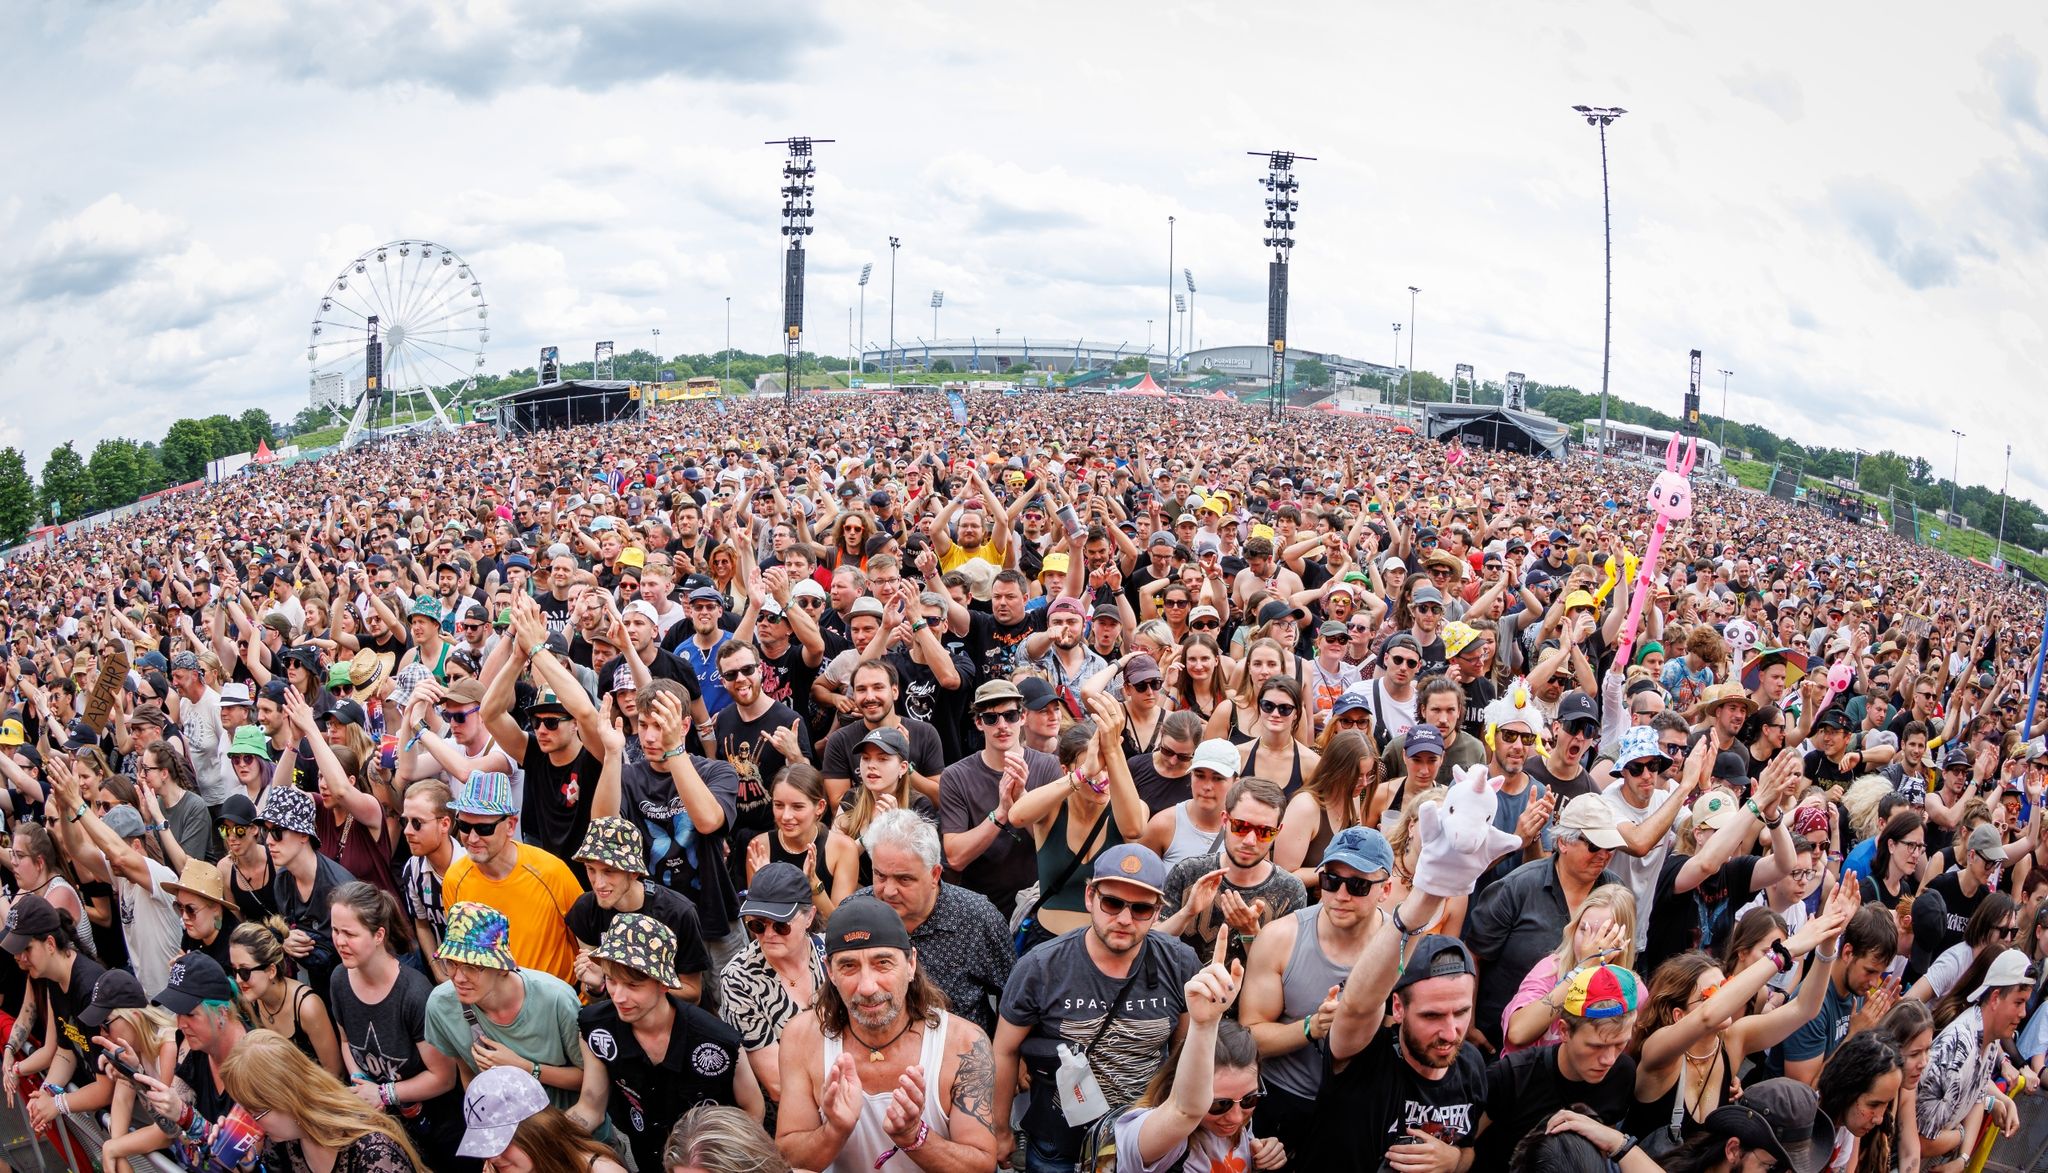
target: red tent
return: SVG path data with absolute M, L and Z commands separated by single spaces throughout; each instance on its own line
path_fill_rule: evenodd
M 252 457 L 252 463 L 267 464 L 275 461 L 276 457 L 269 448 L 266 439 L 259 439 L 259 445 Z
M 1226 391 L 1220 390 L 1204 398 L 1210 401 L 1236 404 L 1238 401 L 1235 396 Z
M 1130 396 L 1138 396 L 1162 398 L 1167 397 L 1167 392 L 1160 388 L 1147 372 L 1138 383 L 1130 387 L 1118 390 L 1115 394 Z

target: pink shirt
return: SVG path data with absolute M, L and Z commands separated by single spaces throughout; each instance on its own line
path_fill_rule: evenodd
M 1542 1037 L 1526 1047 L 1518 1046 L 1506 1041 L 1509 1022 L 1519 1010 L 1540 1000 L 1556 987 L 1558 981 L 1555 954 L 1544 957 L 1532 966 L 1503 1012 L 1501 1028 L 1504 1042 L 1502 1054 L 1563 1042 L 1562 1018 L 1554 1019 Z

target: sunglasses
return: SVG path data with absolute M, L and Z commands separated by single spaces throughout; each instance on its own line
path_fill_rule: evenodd
M 1297 706 L 1291 703 L 1261 700 L 1258 705 L 1259 711 L 1264 714 L 1272 715 L 1293 716 L 1297 710 Z
M 1023 720 L 1023 711 L 1019 709 L 1006 709 L 995 711 L 986 711 L 976 714 L 976 723 L 984 727 L 992 728 L 999 725 L 1016 724 Z
M 464 722 L 471 716 L 475 714 L 480 710 L 480 706 L 451 711 L 444 709 L 440 710 L 441 716 L 451 724 L 458 724 Z
M 552 732 L 569 722 L 569 718 L 562 716 L 543 716 L 534 718 L 534 726 L 538 729 Z
M 1214 1099 L 1208 1107 L 1208 1116 L 1222 1116 L 1234 1107 L 1240 1107 L 1247 1111 L 1255 1110 L 1263 1099 L 1263 1091 L 1254 1091 L 1239 1099 L 1233 1100 L 1225 1098 Z
M 1600 729 L 1598 722 L 1589 720 L 1569 723 L 1562 727 L 1564 732 L 1568 735 L 1585 738 L 1596 737 Z
M 1169 607 L 1187 607 L 1191 605 L 1191 600 L 1187 599 L 1176 599 L 1170 598 L 1165 600 L 1165 605 Z
M 1097 904 L 1100 910 L 1114 918 L 1128 910 L 1134 921 L 1145 921 L 1151 919 L 1159 912 L 1160 904 L 1156 901 L 1133 901 L 1098 891 L 1096 895 Z
M 1126 689 L 1135 692 L 1150 692 L 1157 691 L 1163 687 L 1163 681 L 1155 679 L 1135 682 L 1126 682 Z
M 481 837 L 488 837 L 494 834 L 504 822 L 504 817 L 480 823 L 459 819 L 453 821 L 453 828 L 458 837 L 476 836 Z
M 1417 605 L 1411 605 L 1411 611 L 1420 614 L 1441 614 L 1443 610 L 1442 606 L 1437 604 L 1421 604 Z
M 1157 756 L 1168 762 L 1183 763 L 1192 762 L 1193 758 L 1192 752 L 1185 752 L 1174 750 L 1162 746 L 1154 750 Z
M 174 911 L 181 917 L 198 917 L 206 911 L 205 907 L 199 904 L 183 902 L 174 902 Z
M 424 829 L 432 820 L 425 818 L 408 816 L 403 819 L 404 824 L 408 829 L 416 831 Z
M 789 935 L 793 928 L 791 922 L 781 922 L 759 917 L 748 917 L 743 919 L 744 926 L 751 935 L 758 937 L 770 934 L 780 937 Z
M 242 983 L 246 984 L 251 977 L 259 973 L 266 972 L 269 967 L 263 966 L 253 966 L 249 967 L 230 967 L 229 971 Z
M 1669 766 L 1670 762 L 1659 759 L 1638 759 L 1627 764 L 1624 768 L 1624 773 L 1632 777 L 1638 777 L 1648 774 L 1660 773 Z
M 1338 634 L 1324 635 L 1322 638 L 1327 642 L 1338 644 L 1348 644 L 1351 635 L 1347 632 Z
M 1419 666 L 1421 662 L 1419 658 L 1406 656 L 1388 656 L 1387 661 L 1390 667 L 1401 668 L 1414 668 Z
M 731 682 L 753 676 L 758 669 L 759 665 L 754 663 L 750 663 L 723 670 L 719 673 L 724 681 Z
M 1495 737 L 1506 743 L 1533 746 L 1538 742 L 1538 735 L 1532 732 L 1519 730 L 1495 729 Z
M 1689 748 L 1685 742 L 1680 741 L 1669 743 L 1661 744 L 1660 748 L 1667 757 L 1678 758 L 1686 756 Z
M 222 839 L 239 839 L 247 836 L 252 830 L 251 826 L 224 824 L 217 829 Z
M 1261 843 L 1269 842 L 1276 837 L 1279 827 L 1275 825 L 1267 825 L 1231 817 L 1225 819 L 1230 834 L 1239 836 L 1250 837 Z
M 1220 621 L 1212 620 L 1190 622 L 1190 629 L 1196 631 L 1213 631 L 1220 630 L 1221 625 Z
M 1355 897 L 1365 897 L 1378 882 L 1364 876 L 1343 876 L 1327 871 L 1321 871 L 1318 877 L 1318 886 L 1324 893 L 1333 893 L 1342 890 Z

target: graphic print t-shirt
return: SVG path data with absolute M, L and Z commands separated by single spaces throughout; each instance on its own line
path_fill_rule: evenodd
M 1147 935 L 1135 965 L 1141 967 L 1120 1001 L 1116 998 L 1126 979 L 1103 974 L 1087 951 L 1088 928 L 1074 930 L 1034 949 L 1019 961 L 1004 991 L 1000 1012 L 1003 1019 L 1031 1031 L 1021 1050 L 1035 1081 L 1052 1088 L 1061 1042 L 1079 1052 L 1100 1030 L 1101 1038 L 1086 1054 L 1105 1096 L 1112 1104 L 1127 1103 L 1139 1096 L 1166 1056 L 1173 1032 L 1185 1011 L 1184 985 L 1200 966 L 1194 951 L 1179 941 L 1156 933 Z M 1072 1152 L 1080 1137 L 1067 1124 L 1055 1096 L 1034 1096 L 1023 1127 L 1030 1136 L 1047 1138 L 1059 1152 Z
M 1395 1028 L 1383 1028 L 1361 1052 L 1336 1071 L 1325 1046 L 1322 1057 L 1324 1071 L 1315 1116 L 1302 1152 L 1295 1159 L 1299 1168 L 1381 1170 L 1386 1150 L 1412 1127 L 1458 1148 L 1469 1145 L 1487 1091 L 1485 1062 L 1477 1046 L 1467 1042 L 1441 1080 L 1424 1079 L 1399 1054 Z

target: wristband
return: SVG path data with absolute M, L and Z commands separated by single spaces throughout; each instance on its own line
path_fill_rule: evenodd
M 536 1082 L 539 1082 L 541 1077 L 541 1065 L 536 1062 L 531 1069 L 531 1073 Z
M 547 650 L 547 642 L 544 640 L 530 647 L 527 652 L 527 657 L 530 659 L 536 658 L 539 654 Z
M 1608 1160 L 1618 1163 L 1638 1146 L 1638 1139 L 1633 1136 L 1624 1134 L 1623 1143 L 1612 1153 L 1608 1154 Z
M 1783 815 L 1781 813 L 1776 816 L 1771 818 L 1766 818 L 1762 820 L 1766 829 L 1774 831 L 1780 826 L 1783 820 Z
M 177 1127 L 182 1130 L 190 1128 L 194 1123 L 196 1116 L 195 1109 L 189 1104 L 185 1104 L 177 1122 Z
M 996 811 L 991 810 L 986 817 L 986 822 L 1000 830 L 1005 830 L 1009 829 L 1007 824 L 998 817 Z
M 930 1129 L 928 1121 L 920 1120 L 919 1126 L 915 1139 L 909 1144 L 902 1147 L 902 1152 L 914 1152 L 923 1147 L 929 1136 Z
M 79 821 L 89 810 L 88 805 L 81 801 L 73 812 L 68 817 L 68 821 L 73 822 Z
M 1315 1040 L 1311 1030 L 1312 1018 L 1303 1018 L 1302 1023 L 1304 1038 L 1313 1043 Z

